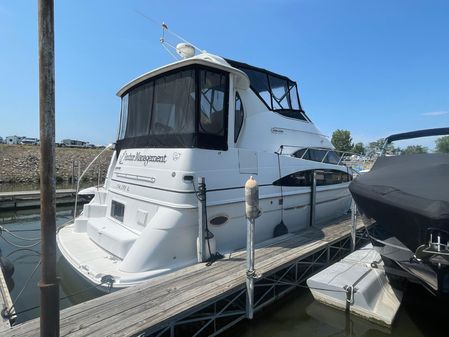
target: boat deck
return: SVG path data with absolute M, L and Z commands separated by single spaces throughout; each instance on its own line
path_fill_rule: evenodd
M 60 336 L 134 336 L 145 332 L 145 336 L 154 335 L 160 336 L 189 335 L 216 335 L 238 322 L 246 318 L 246 250 L 240 250 L 208 266 L 204 263 L 194 265 L 150 280 L 134 287 L 127 288 L 60 311 Z M 255 308 L 256 312 L 299 284 L 303 284 L 307 275 L 322 268 L 331 261 L 337 259 L 350 251 L 351 219 L 345 218 L 323 227 L 315 226 L 293 234 L 288 234 L 256 246 L 256 261 L 255 266 L 257 275 L 255 297 Z M 35 319 L 11 328 L 0 328 L 0 336 L 39 336 L 39 319 Z M 193 332 L 189 324 L 200 322 L 199 329 Z M 359 220 L 356 227 L 361 230 L 362 225 Z M 292 275 L 289 281 L 285 281 L 286 275 Z

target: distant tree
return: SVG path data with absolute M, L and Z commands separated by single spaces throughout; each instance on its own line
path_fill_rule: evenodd
M 428 148 L 420 145 L 412 145 L 408 146 L 404 149 L 400 150 L 400 153 L 403 154 L 415 154 L 428 153 Z
M 360 142 L 355 144 L 352 151 L 357 154 L 360 155 L 365 155 L 366 151 L 364 146 L 363 143 Z
M 352 150 L 353 146 L 350 131 L 346 130 L 342 130 L 338 129 L 332 134 L 332 138 L 331 141 L 335 148 L 339 151 L 348 152 Z
M 367 154 L 372 156 L 376 154 L 380 154 L 380 153 L 385 142 L 386 141 L 382 138 L 381 138 L 376 141 L 372 142 L 371 141 L 368 145 L 367 151 L 366 149 Z
M 385 142 L 385 138 L 381 138 L 376 141 L 372 142 L 369 143 L 367 148 L 366 150 L 366 154 L 370 156 L 379 155 L 381 152 L 383 148 Z M 400 149 L 399 148 L 395 148 L 393 144 L 391 143 L 387 145 L 386 149 L 386 153 L 391 154 L 396 154 L 398 153 Z
M 445 153 L 449 153 L 449 136 L 445 136 L 437 139 L 435 143 L 436 143 L 436 151 L 438 152 Z

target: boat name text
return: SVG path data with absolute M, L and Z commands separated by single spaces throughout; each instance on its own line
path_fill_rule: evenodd
M 120 156 L 119 159 L 119 163 L 122 164 L 126 161 L 137 162 L 143 162 L 144 166 L 147 166 L 149 162 L 158 163 L 166 163 L 167 159 L 167 155 L 149 155 L 141 154 L 140 152 L 134 153 L 128 153 L 125 151 L 123 151 Z

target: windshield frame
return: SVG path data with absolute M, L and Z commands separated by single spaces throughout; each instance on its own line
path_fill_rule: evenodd
M 262 68 L 260 68 L 244 63 L 228 59 L 225 59 L 230 65 L 246 73 L 250 81 L 250 88 L 270 111 L 280 114 L 283 116 L 307 122 L 312 122 L 305 112 L 302 108 L 298 88 L 297 82 L 293 81 L 287 77 Z M 277 80 L 284 81 L 287 85 L 288 88 L 285 94 L 288 95 L 289 104 L 292 108 L 275 108 L 276 98 L 271 84 L 270 77 Z M 260 92 L 256 87 L 254 81 L 255 77 L 253 75 L 266 77 L 266 88 L 270 96 L 269 100 L 263 97 Z M 293 108 L 293 104 L 291 101 L 292 95 L 294 93 L 298 108 Z M 279 102 L 277 102 L 278 106 Z

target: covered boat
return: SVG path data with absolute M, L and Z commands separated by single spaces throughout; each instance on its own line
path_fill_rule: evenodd
M 385 156 L 379 157 L 370 171 L 360 176 L 350 184 L 350 190 L 368 228 L 373 245 L 378 249 L 387 266 L 400 269 L 407 272 L 411 279 L 419 281 L 434 294 L 449 294 L 449 154 L 438 153 Z M 390 136 L 386 140 L 386 144 L 396 140 L 438 135 L 449 134 L 449 128 L 434 129 L 418 131 Z

